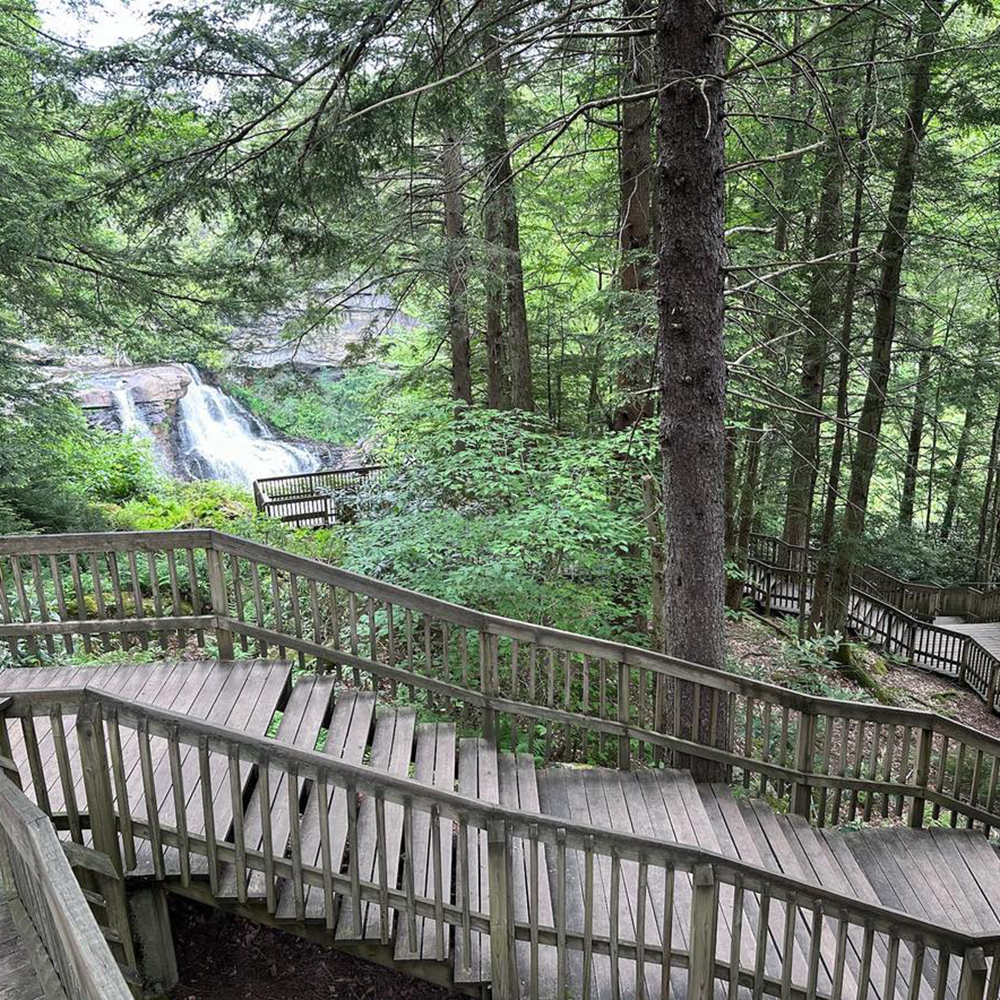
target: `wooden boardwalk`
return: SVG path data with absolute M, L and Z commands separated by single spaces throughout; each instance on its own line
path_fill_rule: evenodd
M 968 622 L 961 618 L 953 616 L 940 616 L 934 619 L 934 625 L 967 635 L 974 639 L 995 656 L 1000 657 L 1000 622 L 984 622 L 980 623 Z
M 335 685 L 331 676 L 304 676 L 293 685 L 291 667 L 279 660 L 216 663 L 178 661 L 168 665 L 19 670 L 0 673 L 0 690 L 88 685 L 129 698 L 324 754 L 514 809 L 701 848 L 864 901 L 882 904 L 960 931 L 1000 933 L 1000 859 L 981 834 L 968 831 L 889 828 L 847 832 L 815 829 L 798 817 L 777 815 L 760 799 L 737 798 L 727 785 L 696 785 L 687 772 L 553 766 L 539 770 L 528 755 L 500 753 L 484 739 L 458 739 L 454 724 L 417 724 L 413 708 L 376 706 L 375 694 Z M 489 914 L 491 893 L 486 832 L 469 827 L 464 834 L 448 819 L 435 824 L 425 812 L 407 816 L 402 806 L 360 794 L 353 808 L 342 788 L 330 794 L 307 782 L 289 787 L 287 770 L 268 768 L 239 770 L 240 787 L 229 788 L 230 760 L 217 752 L 208 756 L 213 794 L 211 819 L 220 843 L 240 842 L 253 851 L 268 841 L 274 856 L 313 866 L 328 852 L 334 872 L 349 872 L 349 843 L 356 842 L 360 880 L 385 878 L 388 888 L 458 903 L 467 887 L 472 911 Z M 187 873 L 179 850 L 167 846 L 159 857 L 149 838 L 140 839 L 131 876 L 152 877 L 179 891 L 191 880 L 218 905 L 303 933 L 325 927 L 329 944 L 353 950 L 370 941 L 397 967 L 425 977 L 436 966 L 438 980 L 475 995 L 493 980 L 489 935 L 477 929 L 468 936 L 424 916 L 415 917 L 290 879 L 267 879 L 257 870 L 244 880 L 234 864 L 223 864 L 212 886 L 204 857 L 192 855 Z M 596 937 L 641 941 L 648 948 L 688 948 L 693 896 L 692 875 L 679 871 L 668 893 L 663 869 L 641 870 L 637 862 L 542 845 L 535 870 L 527 841 L 514 838 L 510 878 L 514 918 L 585 933 L 588 912 Z M 732 886 L 723 885 L 716 948 L 719 962 L 737 951 L 745 968 L 760 962 L 766 975 L 780 979 L 787 954 L 796 978 L 808 976 L 813 912 L 802 908 L 793 928 L 786 928 L 784 907 L 772 907 L 751 891 L 737 899 Z M 830 914 L 821 932 L 826 946 L 817 970 L 819 994 L 854 996 L 865 977 L 878 997 L 934 994 L 939 969 L 931 959 L 919 965 L 904 941 L 891 961 L 884 945 L 872 948 L 857 925 L 844 938 L 845 961 L 837 969 L 838 920 Z M 129 729 L 121 757 L 137 823 L 149 814 L 144 779 L 152 775 L 160 826 L 175 823 L 175 775 L 181 775 L 189 834 L 206 830 L 197 752 L 172 755 L 165 739 L 152 735 L 147 756 Z M 75 716 L 66 714 L 11 728 L 13 757 L 29 793 L 39 767 L 48 775 L 66 753 L 77 785 L 51 791 L 41 808 L 66 816 L 71 835 L 87 837 L 71 820 L 83 778 L 74 741 L 57 738 L 75 732 Z M 573 951 L 568 961 L 565 993 L 600 998 L 640 996 L 635 960 Z M 528 941 L 517 941 L 515 966 L 523 997 L 535 976 L 539 998 L 559 996 L 557 948 L 542 943 L 533 962 Z M 661 996 L 660 969 L 646 965 L 645 996 Z M 940 996 L 958 997 L 958 970 L 943 973 Z M 677 966 L 669 972 L 676 995 L 685 996 L 687 971 Z M 909 977 L 922 977 L 925 986 L 911 995 Z M 667 913 L 655 901 L 673 899 Z
M 29 945 L 15 923 L 11 902 L 3 898 L 3 890 L 0 886 L 0 1000 L 45 1000 L 47 995 L 35 967 L 39 959 L 39 949 Z

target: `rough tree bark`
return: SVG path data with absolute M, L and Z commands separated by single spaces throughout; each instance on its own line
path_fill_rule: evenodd
M 488 41 L 488 57 L 486 71 L 489 83 L 487 90 L 488 105 L 485 118 L 486 198 L 496 202 L 486 210 L 496 211 L 498 216 L 500 241 L 503 253 L 503 292 L 506 308 L 507 328 L 506 349 L 510 374 L 510 396 L 513 407 L 530 411 L 535 409 L 532 381 L 530 347 L 520 243 L 519 222 L 512 167 L 506 128 L 506 91 L 498 39 L 492 34 Z
M 830 616 L 825 624 L 828 632 L 846 632 L 852 570 L 864 530 L 872 475 L 874 471 L 891 367 L 891 353 L 896 327 L 896 316 L 910 212 L 920 150 L 926 131 L 926 108 L 935 49 L 940 31 L 943 0 L 927 0 L 922 7 L 902 144 L 898 154 L 886 225 L 880 246 L 881 270 L 875 310 L 868 386 L 860 416 L 842 532 L 838 543 L 830 580 Z
M 806 328 L 804 332 L 798 396 L 799 406 L 794 414 L 791 435 L 791 465 L 788 483 L 783 540 L 793 546 L 804 546 L 808 542 L 819 459 L 819 443 L 826 363 L 830 333 L 836 322 L 840 305 L 834 293 L 841 271 L 827 262 L 815 265 L 811 277 Z M 841 209 L 844 167 L 840 144 L 841 123 L 844 110 L 844 80 L 838 73 L 833 80 L 834 93 L 830 124 L 831 136 L 825 154 L 825 167 L 814 235 L 814 256 L 821 260 L 833 254 L 839 245 L 841 234 Z
M 843 296 L 843 308 L 840 330 L 835 430 L 831 451 L 819 545 L 819 556 L 810 615 L 810 632 L 815 633 L 819 622 L 829 620 L 828 598 L 833 536 L 837 506 L 839 499 L 848 414 L 855 300 L 860 270 L 860 252 L 858 248 L 862 230 L 866 200 L 869 158 L 868 142 L 874 105 L 874 69 L 878 38 L 877 26 L 872 31 L 869 43 L 861 112 L 855 145 L 857 149 L 849 258 Z
M 661 227 L 658 263 L 659 347 L 661 370 L 661 449 L 664 467 L 665 569 L 665 642 L 670 655 L 718 668 L 723 668 L 725 400 L 726 366 L 723 345 L 724 295 L 724 100 L 725 28 L 723 3 L 691 3 L 687 0 L 659 0 L 656 27 L 660 97 L 657 174 Z M 694 718 L 692 685 L 680 684 L 681 736 L 724 747 L 727 741 L 726 701 L 717 706 L 717 731 L 711 732 L 712 699 L 703 697 L 700 718 Z M 714 777 L 719 768 L 701 761 L 689 761 L 699 777 Z
M 914 512 L 917 482 L 928 392 L 928 379 L 930 364 L 930 352 L 925 348 L 921 352 L 918 364 L 918 373 L 907 443 L 907 452 L 901 496 L 899 515 L 899 524 L 905 526 L 911 526 Z M 933 323 L 927 334 L 928 345 L 933 331 Z
M 619 222 L 620 286 L 623 293 L 636 293 L 634 304 L 628 311 L 631 340 L 629 354 L 619 375 L 618 386 L 623 398 L 612 419 L 613 430 L 622 431 L 654 411 L 650 393 L 636 394 L 650 388 L 650 331 L 645 321 L 644 296 L 653 286 L 653 270 L 649 259 L 650 241 L 650 191 L 652 168 L 651 124 L 652 110 L 650 101 L 625 101 L 621 106 L 619 153 L 620 217 Z M 652 75 L 651 47 L 645 35 L 624 35 L 621 42 L 620 87 L 622 95 L 648 90 Z M 639 29 L 645 26 L 641 16 L 646 10 L 645 0 L 623 0 L 623 29 Z
M 510 409 L 510 389 L 505 364 L 503 320 L 503 250 L 501 242 L 501 219 L 499 209 L 499 198 L 488 198 L 483 209 L 485 256 L 485 335 L 487 390 L 487 406 L 492 409 L 503 410 Z
M 947 541 L 951 533 L 957 506 L 963 471 L 969 448 L 972 432 L 975 425 L 978 404 L 974 397 L 974 402 L 968 406 L 965 413 L 962 428 L 956 450 L 955 458 L 950 478 L 945 508 L 943 514 L 941 530 L 941 541 Z
M 452 398 L 472 404 L 471 360 L 470 337 L 467 306 L 468 302 L 467 277 L 470 264 L 465 233 L 461 144 L 449 130 L 444 135 L 444 150 L 442 156 L 444 223 L 446 249 L 445 253 L 448 288 L 448 333 L 451 355 L 451 376 Z

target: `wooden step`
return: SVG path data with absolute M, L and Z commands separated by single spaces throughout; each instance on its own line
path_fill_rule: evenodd
M 532 863 L 529 846 L 520 838 L 512 838 L 512 887 L 515 920 L 526 923 L 531 920 L 530 906 L 536 906 L 539 926 L 554 926 L 554 916 L 548 874 L 548 862 L 544 845 L 539 847 L 537 859 L 537 892 L 532 892 Z M 540 813 L 540 808 L 536 769 L 532 755 L 505 753 L 499 757 L 499 784 L 501 804 L 521 812 Z M 521 996 L 538 996 L 542 1000 L 559 1000 L 557 986 L 557 950 L 551 946 L 539 946 L 537 962 L 537 981 L 532 984 L 532 966 L 530 942 L 518 941 L 516 947 L 516 960 Z
M 971 929 L 970 924 L 976 925 L 988 923 L 992 907 L 980 897 L 967 902 L 961 899 L 961 887 L 952 884 L 960 873 L 948 863 L 930 832 L 895 828 L 872 828 L 845 832 L 844 840 L 860 866 L 868 876 L 880 902 L 884 905 L 922 915 L 925 919 L 958 929 Z M 923 979 L 932 986 L 937 978 L 937 958 L 928 953 L 923 964 Z M 958 995 L 958 968 L 950 967 L 948 978 L 948 996 Z M 985 911 L 980 917 L 972 907 L 978 907 Z
M 404 777 L 408 775 L 412 758 L 416 715 L 413 708 L 401 708 L 381 715 L 377 718 L 369 766 L 386 773 Z M 393 931 L 393 910 L 387 910 L 383 935 L 381 906 L 362 900 L 359 912 L 348 896 L 340 899 L 336 936 L 339 940 L 382 939 L 388 943 Z M 361 881 L 377 882 L 379 867 L 376 808 L 373 796 L 362 796 L 358 818 L 358 868 Z M 404 808 L 396 803 L 386 803 L 384 808 L 386 873 L 389 889 L 402 886 Z M 307 901 L 306 912 L 307 919 L 322 919 L 325 915 L 322 892 L 313 891 Z M 360 912 L 360 932 L 354 923 Z
M 415 893 L 419 896 L 434 898 L 436 881 L 439 880 L 445 903 L 450 901 L 452 889 L 453 825 L 450 820 L 441 820 L 439 825 L 440 861 L 440 876 L 436 876 L 429 814 L 425 810 L 414 814 L 413 828 Z M 451 792 L 455 790 L 456 772 L 456 732 L 454 724 L 421 724 L 417 728 L 414 777 L 425 784 Z M 413 946 L 409 941 L 409 928 L 399 927 L 396 934 L 395 961 L 431 960 L 445 961 L 450 953 L 450 933 L 447 925 L 439 938 L 434 920 L 417 916 Z
M 582 934 L 585 927 L 585 868 L 583 852 L 569 848 L 566 852 L 565 885 L 565 917 L 567 930 Z M 536 776 L 541 812 L 570 819 L 573 813 L 570 803 L 569 787 L 571 782 L 576 782 L 576 771 L 555 767 L 540 771 Z M 611 980 L 609 956 L 594 954 L 590 978 L 591 996 L 598 1000 L 611 997 Z M 593 930 L 595 935 L 607 935 L 609 931 L 608 909 L 602 881 L 595 863 L 594 867 L 593 910 Z M 574 997 L 583 995 L 583 964 L 581 952 L 570 950 L 567 956 L 567 994 Z M 555 859 L 550 854 L 547 858 L 552 899 L 558 900 L 559 888 L 559 875 Z
M 793 846 L 771 808 L 764 801 L 741 798 L 738 803 L 751 835 L 756 839 L 763 867 L 814 884 L 819 884 L 810 866 L 801 858 L 796 840 Z M 810 910 L 800 908 L 795 921 L 795 950 L 793 956 L 793 978 L 804 983 L 808 975 L 808 957 L 811 946 L 813 916 Z M 780 932 L 783 951 L 786 914 L 784 904 L 772 905 L 771 931 L 774 938 Z M 827 926 L 824 930 L 825 947 L 835 947 L 835 934 Z M 825 987 L 830 985 L 829 968 L 821 963 L 821 981 L 825 978 Z
M 495 748 L 484 739 L 462 739 L 459 744 L 458 773 L 458 793 L 493 803 L 499 804 L 498 763 Z M 470 827 L 467 832 L 467 868 L 457 872 L 457 893 L 461 893 L 464 886 L 468 886 L 471 910 L 489 913 L 489 883 L 488 852 L 486 831 Z M 491 981 L 489 935 L 474 931 L 471 933 L 470 948 L 466 950 L 462 932 L 456 934 L 454 953 L 454 979 L 456 983 L 486 983 Z
M 186 714 L 258 736 L 265 734 L 276 711 L 287 697 L 291 676 L 291 666 L 285 661 L 249 661 L 245 663 L 211 664 L 203 687 L 186 681 L 174 707 L 187 702 Z M 179 750 L 182 780 L 186 804 L 185 815 L 189 834 L 204 835 L 205 822 L 197 748 L 183 745 Z M 222 840 L 229 839 L 233 816 L 233 802 L 228 780 L 229 760 L 226 754 L 213 752 L 208 756 L 213 801 L 212 810 L 217 833 Z M 159 737 L 150 739 L 152 764 L 161 826 L 171 827 L 176 822 L 175 801 L 166 740 Z M 137 848 L 137 874 L 154 874 L 153 848 L 150 841 L 141 841 Z M 141 766 L 132 769 L 137 790 L 130 797 L 135 817 L 145 817 Z M 164 853 L 164 870 L 168 876 L 181 872 L 177 849 L 167 848 Z M 191 865 L 192 874 L 203 874 L 208 871 L 205 857 L 194 856 Z M 251 768 L 244 766 L 240 775 L 245 788 L 251 778 Z M 223 676 L 221 687 L 217 683 L 220 672 Z
M 855 865 L 848 865 L 846 871 L 823 833 L 801 817 L 788 815 L 779 819 L 791 844 L 799 855 L 801 868 L 812 871 L 812 877 L 819 885 L 849 897 L 855 897 L 868 902 L 877 902 L 877 898 L 862 870 Z M 852 926 L 848 932 L 847 966 L 844 974 L 845 992 L 855 991 L 863 960 L 863 930 Z M 828 971 L 832 970 L 836 947 L 826 940 L 821 960 Z M 900 975 L 897 984 L 897 995 L 905 996 L 909 975 Z M 887 954 L 884 942 L 878 941 L 876 947 L 883 965 Z M 836 917 L 828 914 L 826 920 L 835 937 L 837 926 Z M 834 835 L 833 840 L 839 847 L 843 846 Z
M 745 817 L 727 785 L 702 785 L 699 789 L 707 812 L 716 830 L 722 853 L 757 867 L 764 867 L 759 846 L 759 838 L 753 835 L 747 825 Z M 760 921 L 760 901 L 756 893 L 745 893 L 743 937 L 747 940 L 741 951 L 741 962 L 748 968 L 755 967 L 758 928 Z M 768 921 L 768 941 L 765 953 L 765 973 L 772 977 L 781 977 L 780 953 L 783 928 L 774 914 Z
M 951 830 L 931 827 L 926 831 L 935 842 L 945 859 L 949 876 L 954 874 L 965 898 L 972 901 L 971 909 L 975 917 L 970 923 L 970 930 L 994 933 L 1000 930 L 1000 855 L 979 832 Z
M 301 678 L 294 686 L 282 714 L 274 739 L 307 750 L 314 750 L 321 728 L 329 722 L 334 684 L 333 676 L 310 676 Z M 285 770 L 278 767 L 269 767 L 269 799 L 267 809 L 270 820 L 272 849 L 277 857 L 284 857 L 289 839 L 291 821 Z M 246 808 L 244 819 L 244 837 L 247 849 L 256 850 L 263 848 L 263 829 L 261 787 L 256 783 Z M 234 864 L 226 864 L 221 869 L 217 896 L 222 899 L 237 898 L 237 878 Z M 253 872 L 248 880 L 247 893 L 249 899 L 261 899 L 266 897 L 266 881 L 263 872 Z
M 370 734 L 375 705 L 375 695 L 371 692 L 349 692 L 341 695 L 336 701 L 323 752 L 346 762 L 356 764 L 362 763 Z M 328 798 L 328 816 L 321 817 L 316 789 L 309 786 L 306 790 L 306 801 L 300 820 L 300 843 L 303 864 L 318 865 L 321 851 L 320 822 L 326 822 L 330 833 L 331 857 L 334 870 L 340 871 L 347 839 L 346 791 L 342 788 L 332 788 Z M 324 913 L 323 891 L 317 887 L 305 887 L 301 896 L 297 896 L 295 888 L 289 881 L 283 879 L 278 892 L 277 918 L 284 920 L 305 920 L 307 905 Z

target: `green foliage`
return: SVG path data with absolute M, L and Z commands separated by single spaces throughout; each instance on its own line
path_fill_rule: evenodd
M 546 421 L 527 415 L 441 407 L 440 403 L 411 399 L 401 409 L 382 418 L 381 433 L 382 454 L 389 465 L 381 498 L 389 507 L 349 531 L 346 563 L 350 568 L 459 603 L 509 616 L 593 634 L 644 643 L 648 594 L 637 462 L 624 462 L 618 452 L 621 443 L 609 435 L 588 439 L 566 438 L 555 433 Z M 649 444 L 640 434 L 637 450 Z
M 89 428 L 80 410 L 57 389 L 43 383 L 30 366 L 11 351 L 0 362 L 0 411 L 10 415 L 0 422 L 0 533 L 100 530 L 107 526 L 101 504 L 123 502 L 148 493 L 158 480 L 147 444 L 132 438 Z
M 335 380 L 323 375 L 311 378 L 289 368 L 254 374 L 246 385 L 231 379 L 226 381 L 226 388 L 258 416 L 289 437 L 314 440 L 342 446 L 351 446 L 366 434 L 370 426 L 370 412 L 374 408 L 378 394 L 386 387 L 389 378 L 377 365 L 363 365 L 348 369 L 342 378 Z
M 975 576 L 975 564 L 972 545 L 962 535 L 954 535 L 947 541 L 943 541 L 934 533 L 928 534 L 920 529 L 899 525 L 894 519 L 875 515 L 869 518 L 863 550 L 864 561 L 904 580 L 938 584 L 943 586 L 971 581 Z
M 155 491 L 117 506 L 109 506 L 106 511 L 111 524 L 116 529 L 143 531 L 211 528 L 270 545 L 298 554 L 333 562 L 338 561 L 343 550 L 343 542 L 339 535 L 331 531 L 310 529 L 294 529 L 279 521 L 257 514 L 251 494 L 242 488 L 214 481 L 198 482 L 179 482 L 162 480 Z
M 65 472 L 65 483 L 93 502 L 103 504 L 119 504 L 149 496 L 161 481 L 149 442 L 134 435 L 124 435 L 80 426 L 77 431 L 58 442 L 55 448 L 56 456 Z

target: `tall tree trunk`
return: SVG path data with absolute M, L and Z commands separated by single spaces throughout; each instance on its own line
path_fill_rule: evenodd
M 950 476 L 945 508 L 943 514 L 941 530 L 941 541 L 947 541 L 951 533 L 958 501 L 963 471 L 976 418 L 977 405 L 975 399 L 966 409 L 961 432 L 957 446 L 952 471 Z
M 992 430 L 990 454 L 982 504 L 980 510 L 976 558 L 976 580 L 982 580 L 985 568 L 985 564 L 988 554 L 986 550 L 987 546 L 987 533 L 990 522 L 990 514 L 994 504 L 994 484 L 997 477 L 997 462 L 1000 451 L 1000 401 L 998 401 Z
M 893 187 L 887 214 L 887 225 L 880 244 L 881 272 L 875 311 L 868 385 L 859 422 L 844 520 L 831 575 L 830 598 L 831 616 L 826 625 L 829 632 L 846 630 L 852 569 L 856 560 L 865 525 L 870 487 L 875 465 L 891 367 L 890 360 L 896 325 L 896 315 L 911 205 L 920 150 L 926 131 L 926 106 L 937 39 L 941 28 L 942 0 L 926 0 L 921 10 L 918 39 L 902 145 L 898 155 Z
M 856 293 L 860 269 L 859 243 L 864 217 L 869 157 L 868 140 L 872 119 L 874 96 L 874 71 L 878 34 L 876 21 L 869 43 L 864 92 L 856 144 L 859 150 L 855 171 L 855 181 L 848 267 L 843 295 L 843 310 L 840 331 L 835 429 L 831 451 L 819 545 L 819 561 L 816 570 L 810 620 L 810 631 L 814 633 L 820 621 L 829 621 L 829 578 L 832 560 L 832 543 L 839 497 L 849 408 L 850 369 L 852 355 L 853 325 Z
M 744 576 L 753 524 L 756 494 L 758 488 L 761 446 L 764 413 L 758 412 L 751 416 L 751 426 L 748 431 L 743 466 L 743 474 L 739 502 L 736 514 L 736 535 L 734 561 L 738 572 L 727 579 L 726 596 L 726 607 L 737 611 L 742 604 L 744 588 Z
M 928 392 L 928 378 L 930 363 L 930 352 L 926 347 L 921 352 L 918 365 L 917 384 L 915 388 L 914 402 L 909 428 L 906 460 L 899 513 L 899 524 L 905 526 L 912 526 L 918 474 Z M 927 334 L 927 345 L 933 335 L 933 320 Z
M 661 233 L 658 260 L 659 350 L 661 369 L 661 450 L 664 467 L 666 649 L 672 656 L 723 669 L 725 400 L 726 365 L 723 344 L 724 296 L 724 27 L 724 3 L 691 3 L 686 0 L 659 0 L 656 25 L 660 94 L 658 162 Z M 695 719 L 692 684 L 678 684 L 682 736 L 724 747 L 729 737 L 725 701 L 702 698 L 700 718 Z M 720 769 L 701 760 L 690 762 L 700 777 L 715 777 Z
M 839 309 L 834 289 L 839 271 L 827 261 L 815 265 L 811 278 L 808 314 L 803 347 L 798 398 L 799 406 L 794 415 L 791 437 L 792 450 L 783 538 L 789 545 L 802 546 L 807 545 L 819 458 L 819 443 L 828 341 Z M 844 81 L 837 73 L 832 81 L 835 90 L 831 124 L 832 137 L 825 155 L 826 162 L 815 232 L 814 256 L 822 260 L 835 252 L 839 244 L 841 232 L 841 207 L 844 170 L 840 144 Z
M 511 160 L 506 128 L 506 92 L 498 38 L 490 36 L 486 72 L 488 76 L 485 150 L 486 156 L 486 199 L 497 201 L 491 210 L 498 212 L 500 240 L 503 251 L 503 288 L 507 321 L 507 355 L 509 363 L 512 405 L 516 408 L 531 411 L 535 408 L 532 380 L 530 346 L 523 276 L 518 213 Z
M 451 356 L 451 382 L 452 398 L 472 404 L 470 341 L 467 305 L 468 301 L 467 276 L 470 264 L 465 234 L 461 145 L 450 131 L 444 133 L 443 170 L 443 189 L 446 270 L 448 283 L 448 334 Z
M 619 388 L 624 398 L 613 416 L 613 429 L 620 432 L 653 412 L 653 399 L 647 391 L 651 385 L 651 332 L 646 321 L 645 295 L 652 288 L 652 267 L 649 259 L 650 241 L 650 191 L 652 168 L 651 124 L 652 118 L 651 101 L 623 101 L 621 107 L 619 161 L 620 204 L 619 215 L 620 286 L 623 293 L 636 293 L 632 306 L 628 309 L 630 342 L 627 357 L 619 375 Z M 652 73 L 650 45 L 645 35 L 626 35 L 622 38 L 620 50 L 620 89 L 623 96 L 649 89 Z M 623 29 L 644 27 L 645 0 L 623 0 Z
M 503 263 L 504 255 L 501 239 L 501 221 L 499 209 L 499 198 L 487 198 L 483 212 L 485 255 L 485 334 L 487 393 L 487 406 L 492 409 L 505 410 L 510 408 L 510 391 L 505 365 L 503 318 Z

